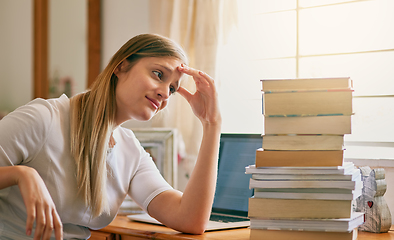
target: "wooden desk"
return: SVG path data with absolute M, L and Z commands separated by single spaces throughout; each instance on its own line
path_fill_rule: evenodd
M 235 229 L 229 230 L 207 232 L 201 235 L 196 235 L 184 234 L 163 226 L 135 222 L 128 220 L 128 218 L 124 216 L 117 216 L 111 224 L 104 228 L 98 231 L 92 231 L 92 235 L 91 240 L 114 240 L 119 239 L 123 240 L 152 239 L 169 240 L 167 239 L 183 240 L 187 239 L 188 240 L 196 239 L 205 240 L 249 240 L 249 235 L 250 233 L 248 228 Z M 387 233 L 378 234 L 363 232 L 359 232 L 358 240 L 394 240 L 394 230 Z

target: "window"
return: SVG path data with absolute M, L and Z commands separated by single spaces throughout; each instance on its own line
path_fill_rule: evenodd
M 218 78 L 222 84 L 218 87 L 223 118 L 223 131 L 232 132 L 251 132 L 262 133 L 263 123 L 261 104 L 260 79 L 319 77 L 337 77 L 350 76 L 354 82 L 354 91 L 353 106 L 355 114 L 352 118 L 352 135 L 345 135 L 346 153 L 350 158 L 365 159 L 394 159 L 394 110 L 394 0 L 284 0 L 280 1 L 260 0 L 241 1 L 238 2 L 239 16 L 239 25 L 231 34 L 230 39 L 222 44 L 219 50 Z

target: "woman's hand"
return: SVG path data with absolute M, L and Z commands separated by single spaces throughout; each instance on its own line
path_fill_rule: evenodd
M 192 94 L 189 91 L 182 87 L 179 87 L 178 91 L 189 103 L 192 109 L 194 114 L 198 117 L 203 124 L 221 124 L 221 117 L 219 109 L 218 98 L 214 81 L 209 75 L 203 72 L 189 67 L 183 64 L 177 68 L 180 72 L 192 76 L 195 82 L 196 86 L 196 92 Z
M 182 65 L 176 68 L 182 73 L 192 76 L 196 85 L 196 89 L 195 93 L 191 93 L 183 87 L 179 87 L 178 91 L 189 103 L 195 115 L 199 118 L 203 125 L 203 134 L 196 163 L 192 173 L 183 193 L 182 194 L 175 190 L 168 190 L 156 196 L 150 203 L 148 207 L 149 214 L 165 224 L 169 227 L 185 233 L 200 234 L 204 232 L 209 219 L 212 207 L 215 190 L 217 175 L 217 166 L 221 128 L 221 117 L 219 109 L 218 98 L 214 81 L 209 75 L 198 70 Z
M 34 221 L 36 221 L 34 239 L 50 239 L 52 233 L 54 230 L 56 239 L 63 239 L 63 230 L 62 224 L 54 203 L 44 182 L 35 169 L 23 166 L 16 166 L 19 168 L 20 174 L 18 174 L 17 183 L 20 189 L 26 208 L 27 215 L 26 228 L 26 233 L 29 237 L 31 235 Z

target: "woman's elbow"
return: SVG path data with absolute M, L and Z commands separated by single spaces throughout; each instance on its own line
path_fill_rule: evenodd
M 199 235 L 204 233 L 205 231 L 209 220 L 202 219 L 193 221 L 190 221 L 190 218 L 189 220 L 185 220 L 182 225 L 178 230 L 184 233 Z
M 202 225 L 195 225 L 190 227 L 189 227 L 183 231 L 182 232 L 190 234 L 200 235 L 204 233 L 206 229 L 206 225 L 200 226 Z
M 202 224 L 197 224 L 193 226 L 190 232 L 190 234 L 194 234 L 199 235 L 204 233 L 206 229 L 207 225 L 206 223 Z

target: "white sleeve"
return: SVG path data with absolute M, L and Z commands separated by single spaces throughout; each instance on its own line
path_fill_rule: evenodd
M 173 189 L 162 176 L 159 171 L 149 154 L 141 146 L 140 150 L 140 154 L 141 158 L 139 166 L 134 176 L 131 180 L 130 184 L 129 193 L 130 197 L 141 207 L 147 212 L 147 208 L 151 200 L 159 194 L 167 190 Z
M 51 127 L 52 111 L 50 104 L 42 99 L 37 99 L 17 109 L 6 116 L 0 121 L 0 166 L 9 166 L 28 163 L 32 159 L 33 159 L 42 147 L 45 141 Z

